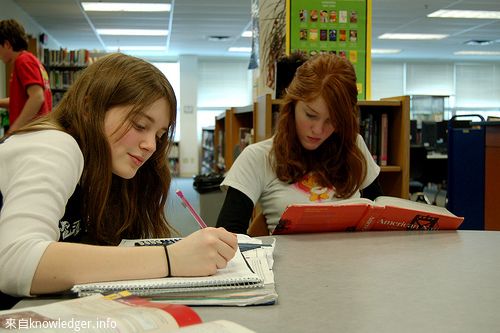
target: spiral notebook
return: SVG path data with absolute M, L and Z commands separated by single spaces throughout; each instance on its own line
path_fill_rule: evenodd
M 238 250 L 233 258 L 224 269 L 219 269 L 215 275 L 203 277 L 174 277 L 153 279 L 135 280 L 94 283 L 74 285 L 71 291 L 77 293 L 79 297 L 102 293 L 100 294 L 112 293 L 124 290 L 127 290 L 136 295 L 143 296 L 149 296 L 161 294 L 185 292 L 189 293 L 201 291 L 258 288 L 263 287 L 263 279 L 252 270 L 239 250 Z

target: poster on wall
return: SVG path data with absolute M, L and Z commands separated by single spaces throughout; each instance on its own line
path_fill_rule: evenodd
M 358 98 L 363 101 L 366 97 L 367 47 L 367 7 L 367 0 L 288 0 L 289 9 L 289 53 L 300 52 L 310 56 L 323 53 L 331 53 L 347 59 L 353 64 L 357 76 Z

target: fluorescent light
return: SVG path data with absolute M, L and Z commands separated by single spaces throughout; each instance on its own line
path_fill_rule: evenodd
M 434 12 L 427 15 L 428 17 L 451 18 L 458 18 L 479 19 L 500 19 L 500 11 L 490 11 L 468 10 L 438 10 Z
M 396 54 L 401 52 L 403 50 L 399 49 L 371 49 L 371 53 L 374 54 Z
M 96 29 L 97 33 L 101 35 L 115 35 L 142 36 L 164 36 L 168 35 L 168 30 L 163 30 L 141 29 Z
M 125 51 L 166 51 L 166 46 L 109 46 L 105 48 L 108 52 Z
M 252 51 L 251 47 L 231 47 L 227 50 L 230 52 L 248 52 L 248 53 Z
M 244 31 L 241 35 L 243 37 L 251 37 L 253 36 L 253 32 L 249 30 Z
M 491 56 L 498 56 L 500 55 L 500 51 L 458 51 L 453 53 L 456 55 L 474 55 Z
M 81 2 L 82 6 L 85 11 L 117 11 L 140 12 L 167 12 L 171 10 L 171 4 L 157 3 L 128 3 L 106 2 Z
M 442 39 L 447 37 L 449 35 L 443 34 L 428 34 L 406 33 L 385 33 L 378 37 L 380 39 L 388 39 L 409 40 L 437 40 Z

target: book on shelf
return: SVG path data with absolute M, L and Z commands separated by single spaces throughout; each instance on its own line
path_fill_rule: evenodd
M 460 226 L 464 219 L 451 213 L 445 208 L 421 203 L 399 198 L 386 196 L 381 196 L 372 201 L 365 198 L 348 199 L 336 202 L 313 204 L 295 204 L 287 207 L 273 233 L 274 235 L 296 233 L 331 232 L 356 231 L 425 230 L 429 231 L 436 230 L 455 230 Z
M 388 163 L 388 122 L 389 124 L 388 113 L 384 112 L 380 114 L 369 113 L 363 117 L 360 122 L 360 132 L 375 162 L 381 166 L 386 166 Z
M 380 129 L 380 134 L 379 165 L 382 166 L 387 166 L 388 164 L 388 116 L 385 112 L 381 114 Z
M 143 298 L 131 295 L 127 291 L 105 296 L 101 295 L 96 295 L 80 298 L 53 302 L 48 304 L 3 311 L 0 311 L 0 331 L 21 330 L 27 329 L 31 332 L 65 332 L 69 331 L 80 332 L 120 332 L 124 333 L 131 332 L 206 332 L 213 328 L 218 332 L 239 332 L 243 333 L 252 331 L 234 322 L 226 320 L 218 320 L 204 323 L 197 313 L 186 305 L 154 303 Z

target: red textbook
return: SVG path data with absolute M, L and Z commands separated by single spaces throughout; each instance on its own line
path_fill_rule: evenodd
M 359 231 L 420 230 L 455 230 L 460 226 L 464 219 L 453 214 L 445 208 L 394 197 L 382 196 L 372 200 L 363 198 L 349 199 L 331 203 L 311 204 L 294 204 L 287 207 L 272 235 L 301 233 Z

